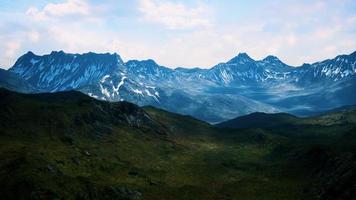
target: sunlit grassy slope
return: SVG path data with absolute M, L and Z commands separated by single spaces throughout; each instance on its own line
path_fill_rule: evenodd
M 178 115 L 151 107 L 140 108 L 130 103 L 110 103 L 97 101 L 77 92 L 66 92 L 54 94 L 24 95 L 2 90 L 0 94 L 0 194 L 1 199 L 188 199 L 315 199 L 319 196 L 325 198 L 344 195 L 345 191 L 351 193 L 347 186 L 340 192 L 328 193 L 324 180 L 325 175 L 338 176 L 337 172 L 324 170 L 324 163 L 354 152 L 355 143 L 355 121 L 334 124 L 333 116 L 310 120 L 311 126 L 301 126 L 294 130 L 283 127 L 272 129 L 230 129 L 218 128 L 188 116 Z M 346 162 L 342 162 L 348 166 L 353 166 Z M 349 116 L 355 117 L 354 113 Z

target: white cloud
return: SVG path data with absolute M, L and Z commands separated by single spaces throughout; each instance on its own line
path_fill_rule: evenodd
M 66 25 L 65 27 L 51 27 L 46 34 L 47 41 L 52 41 L 56 47 L 56 49 L 64 50 L 65 52 L 74 53 L 85 53 L 90 51 L 100 53 L 104 53 L 109 52 L 113 53 L 115 52 L 120 54 L 124 60 L 133 59 L 144 58 L 146 52 L 150 52 L 153 48 L 150 48 L 144 44 L 139 42 L 134 39 L 123 39 L 118 33 L 109 31 L 98 31 L 95 29 L 83 29 L 80 27 Z
M 272 6 L 276 6 L 274 7 L 281 10 L 278 11 L 282 12 L 287 13 L 290 15 L 295 15 L 300 16 L 302 13 L 302 15 L 306 15 L 318 13 L 324 11 L 327 7 L 326 0 L 315 0 L 312 2 L 307 1 L 307 3 L 304 3 L 299 0 L 294 0 L 287 2 L 283 0 L 278 2 Z M 282 8 L 280 6 L 281 4 Z
M 27 14 L 37 20 L 46 20 L 55 17 L 61 17 L 71 15 L 77 15 L 81 16 L 90 14 L 90 9 L 91 9 L 88 3 L 84 0 L 67 0 L 66 2 L 62 3 L 50 3 L 45 6 L 42 10 L 40 10 L 36 7 L 32 6 L 27 10 L 26 14 Z
M 191 8 L 181 3 L 176 3 L 168 1 L 146 0 L 139 0 L 139 9 L 142 13 L 144 17 L 144 20 L 160 24 L 170 29 L 186 29 L 198 27 L 208 27 L 212 25 L 211 21 L 208 19 L 211 14 L 209 7 L 201 3 L 195 7 Z
M 21 53 L 23 53 L 24 44 L 26 41 L 26 39 L 24 40 L 19 37 L 2 37 L 0 33 L 0 40 L 3 44 L 4 45 L 0 45 L 0 52 L 2 52 L 2 54 L 0 56 L 0 67 L 5 69 L 8 68 L 13 65 L 15 60 L 19 57 Z
M 5 56 L 9 58 L 11 58 L 20 50 L 21 46 L 21 41 L 19 40 L 12 40 L 14 41 L 10 41 L 5 44 L 6 49 L 5 52 Z
M 32 30 L 28 32 L 28 37 L 31 42 L 38 42 L 40 39 L 40 33 L 36 30 Z

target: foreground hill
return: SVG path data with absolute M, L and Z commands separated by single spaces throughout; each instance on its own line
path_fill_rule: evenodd
M 151 107 L 141 108 L 128 102 L 110 103 L 96 100 L 77 92 L 63 92 L 59 93 L 28 95 L 16 93 L 0 89 L 0 195 L 1 199 L 272 199 L 352 199 L 356 193 L 354 185 L 356 156 L 355 124 L 352 120 L 345 123 L 326 124 L 318 125 L 319 121 L 313 121 L 314 125 L 310 127 L 301 127 L 297 130 L 269 129 L 242 129 L 238 130 L 218 128 L 189 116 L 184 116 Z M 325 131 L 308 138 L 304 135 L 319 130 L 314 127 L 323 127 Z
M 266 128 L 280 126 L 291 124 L 292 124 L 299 119 L 295 116 L 290 114 L 284 113 L 277 113 L 273 114 L 263 113 L 257 112 L 259 113 L 254 113 L 247 115 L 235 118 L 234 119 L 223 122 L 216 125 L 217 127 L 236 128 Z
M 327 111 L 314 117 L 307 117 L 301 118 L 290 114 L 284 113 L 277 113 L 273 114 L 263 113 L 254 113 L 247 115 L 239 117 L 220 123 L 216 125 L 217 127 L 234 128 L 279 128 L 283 127 L 304 126 L 311 126 L 313 125 L 324 126 L 354 124 L 356 123 L 356 106 L 346 106 Z

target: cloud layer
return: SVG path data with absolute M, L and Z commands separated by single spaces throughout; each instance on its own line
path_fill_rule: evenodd
M 34 6 L 29 7 L 26 13 L 28 15 L 36 20 L 47 20 L 51 18 L 55 18 L 67 16 L 73 16 L 71 17 L 82 16 L 86 16 L 90 14 L 91 9 L 87 2 L 82 0 L 68 0 L 67 2 L 54 4 L 56 3 L 50 3 L 48 4 L 41 10 Z
M 247 2 L 240 0 L 234 1 L 224 0 L 220 1 L 138 0 L 134 1 L 116 0 L 99 1 L 95 0 L 65 0 L 48 2 L 40 0 L 19 4 L 15 0 L 0 6 L 0 40 L 1 44 L 0 67 L 5 68 L 11 67 L 18 56 L 30 50 L 41 55 L 56 50 L 63 50 L 69 52 L 118 52 L 125 60 L 132 59 L 141 59 L 154 58 L 158 63 L 172 67 L 182 66 L 191 67 L 210 67 L 220 62 L 226 61 L 240 52 L 246 52 L 256 59 L 261 59 L 270 54 L 274 54 L 290 65 L 300 65 L 304 62 L 313 62 L 332 57 L 338 54 L 350 53 L 356 50 L 356 2 L 351 0 L 318 0 L 314 1 L 302 0 L 293 0 L 251 1 Z
M 139 9 L 143 15 L 143 19 L 149 22 L 152 22 L 160 24 L 167 28 L 172 29 L 183 29 L 201 27 L 208 27 L 212 25 L 208 18 L 210 13 L 209 8 L 205 5 L 201 3 L 191 8 L 188 7 L 182 3 L 175 3 L 167 1 L 162 1 L 158 2 L 153 0 L 139 0 Z

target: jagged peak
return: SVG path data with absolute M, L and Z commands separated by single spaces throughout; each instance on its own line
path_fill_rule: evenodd
M 58 50 L 60 51 L 53 51 L 49 54 L 40 55 L 36 55 L 30 51 L 23 55 L 24 56 L 31 55 L 31 57 L 34 56 L 40 57 L 45 56 L 70 56 L 74 57 L 87 56 L 98 56 L 103 57 L 101 56 L 107 57 L 111 57 L 118 61 L 118 62 L 122 64 L 123 62 L 123 61 L 119 54 L 115 53 L 101 53 L 89 52 L 80 54 L 78 53 L 72 54 L 74 53 L 67 53 L 62 50 Z
M 307 68 L 312 66 L 312 64 L 308 63 L 304 63 L 299 67 L 303 68 Z
M 147 64 L 159 66 L 158 65 L 153 59 L 147 59 L 145 60 L 140 61 L 146 63 L 147 63 Z
M 227 62 L 230 63 L 245 62 L 255 61 L 247 54 L 248 53 L 243 52 L 241 53 L 240 53 L 236 56 Z
M 138 60 L 134 59 L 135 60 L 130 60 L 126 62 L 129 63 L 144 63 L 146 64 L 159 65 L 152 59 Z
M 36 56 L 35 55 L 35 54 L 31 51 L 29 51 L 25 54 L 24 55 Z
M 346 54 L 342 54 L 337 56 L 332 60 L 343 59 L 355 59 L 356 57 L 356 51 L 352 52 L 354 53 Z
M 159 65 L 152 59 L 148 59 L 144 60 L 130 60 L 125 63 L 129 65 L 132 63 L 135 63 L 137 65 L 141 65 L 141 64 L 145 66 L 151 66 L 160 67 L 160 65 Z
M 289 65 L 287 65 L 283 62 L 277 57 L 272 55 L 268 55 L 267 57 L 262 60 L 262 62 L 263 62 L 271 64 L 276 64 L 288 66 Z
M 272 55 L 268 55 L 267 57 L 263 59 L 263 61 L 267 61 L 271 62 L 272 61 L 277 62 L 281 62 L 279 58 L 277 57 Z
M 349 55 L 352 57 L 356 57 L 356 51 L 355 51 Z
M 237 55 L 239 57 L 243 57 L 250 58 L 248 54 L 246 52 L 242 52 Z
M 107 52 L 105 53 L 98 53 L 90 51 L 85 53 L 67 53 L 62 50 L 58 50 L 60 51 L 53 51 L 49 54 L 45 54 L 41 56 L 52 55 L 56 55 L 60 54 L 69 55 L 81 56 L 96 55 L 109 56 L 113 56 L 117 57 L 121 59 L 120 55 L 117 53 L 116 52 L 112 53 Z
M 58 51 L 52 51 L 50 55 L 62 55 L 67 54 L 62 50 Z

